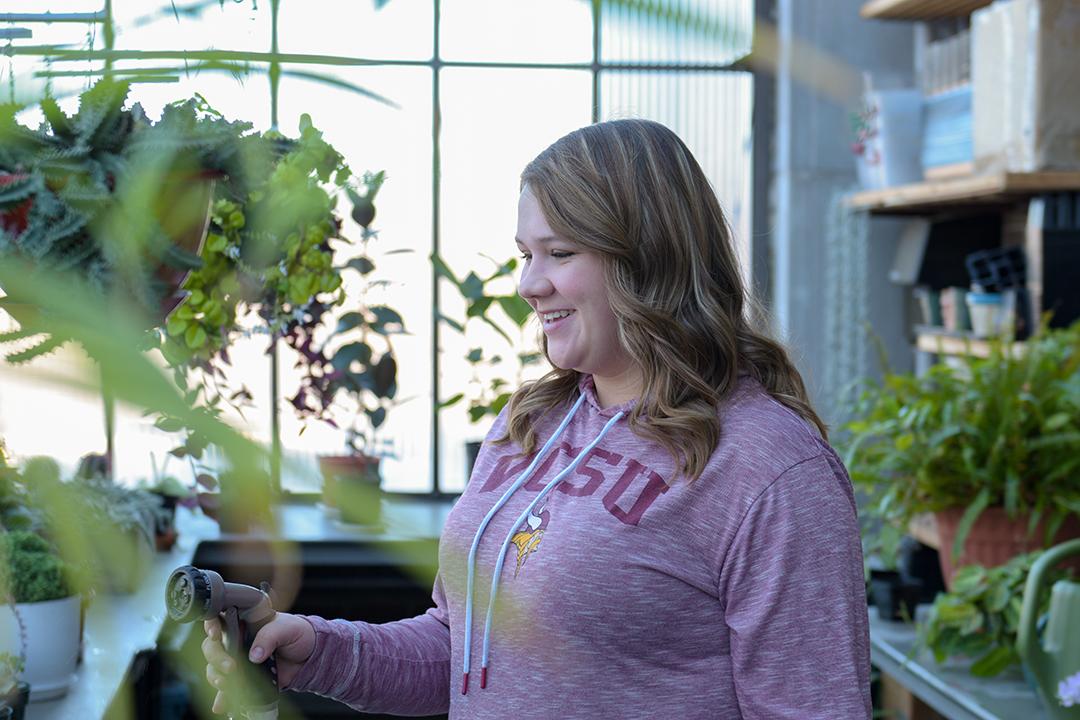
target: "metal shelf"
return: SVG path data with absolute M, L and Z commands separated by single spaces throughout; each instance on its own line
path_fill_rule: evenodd
M 881 620 L 873 608 L 870 617 L 871 653 L 873 664 L 885 674 L 889 675 L 936 711 L 949 720 L 1050 720 L 1048 715 L 1032 689 L 1025 680 L 1019 667 L 1010 667 L 995 678 L 979 678 L 970 673 L 972 660 L 958 656 L 949 658 L 943 663 L 936 663 L 931 653 L 915 651 L 918 633 L 918 627 L 904 623 Z M 921 622 L 930 606 L 919 605 L 915 618 Z

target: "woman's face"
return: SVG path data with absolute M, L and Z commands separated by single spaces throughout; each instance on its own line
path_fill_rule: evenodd
M 525 260 L 518 291 L 537 313 L 547 340 L 549 357 L 557 367 L 592 374 L 601 404 L 606 407 L 638 397 L 642 386 L 640 368 L 619 344 L 617 333 L 617 322 L 606 293 L 601 256 L 556 236 L 548 224 L 537 201 L 526 186 L 519 198 L 517 244 Z

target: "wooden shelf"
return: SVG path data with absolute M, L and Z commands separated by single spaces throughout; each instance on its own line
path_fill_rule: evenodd
M 930 181 L 882 189 L 857 192 L 848 198 L 849 207 L 877 214 L 928 214 L 965 205 L 1006 205 L 1042 193 L 1080 190 L 1080 172 L 1040 172 L 1036 173 L 997 173 Z
M 919 20 L 957 17 L 967 15 L 982 7 L 991 4 L 991 0 L 870 0 L 862 5 L 860 13 L 863 18 L 874 19 Z
M 955 332 L 929 326 L 916 326 L 916 346 L 919 351 L 936 354 L 985 358 L 989 356 L 991 347 L 991 342 L 987 340 L 974 338 L 967 334 Z M 1024 352 L 1025 346 L 1024 342 L 1013 342 L 1010 350 L 1017 355 Z
M 937 526 L 935 515 L 931 512 L 927 512 L 919 515 L 912 519 L 908 528 L 908 534 L 916 540 L 923 544 L 936 550 L 940 550 L 940 537 Z

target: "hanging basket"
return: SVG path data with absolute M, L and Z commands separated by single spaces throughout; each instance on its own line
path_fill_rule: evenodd
M 164 177 L 157 202 L 152 212 L 174 247 L 196 256 L 200 255 L 208 233 L 216 179 L 222 177 L 220 172 L 208 170 L 185 172 L 170 172 Z M 161 301 L 159 314 L 155 321 L 162 324 L 188 295 L 181 289 L 192 270 L 173 267 L 160 258 L 153 258 L 157 263 L 156 279 L 164 285 L 166 293 Z M 27 228 L 30 210 L 34 202 L 32 198 L 15 207 L 0 211 L 0 228 L 16 238 Z M 0 173 L 0 188 L 25 176 L 17 174 Z
M 196 256 L 200 254 L 207 237 L 214 194 L 215 181 L 221 174 L 211 171 L 200 171 L 191 173 L 171 174 L 164 184 L 156 214 L 162 227 L 172 240 L 173 245 Z M 187 294 L 181 289 L 191 272 L 161 264 L 156 275 L 170 291 L 161 302 L 161 321 L 165 320 L 184 300 Z

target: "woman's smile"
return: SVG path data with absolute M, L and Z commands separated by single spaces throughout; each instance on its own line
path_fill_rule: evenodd
M 605 394 L 605 388 L 620 388 L 617 397 L 620 402 L 631 399 L 639 386 L 640 368 L 629 356 L 619 340 L 618 321 L 611 307 L 606 291 L 603 262 L 599 254 L 585 250 L 575 243 L 557 236 L 550 227 L 536 199 L 526 186 L 520 197 L 517 243 L 525 262 L 519 284 L 519 293 L 536 312 L 547 339 L 547 355 L 555 366 L 593 375 L 599 396 Z M 615 400 L 616 393 L 608 395 Z

